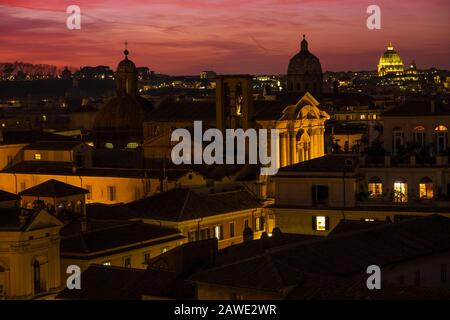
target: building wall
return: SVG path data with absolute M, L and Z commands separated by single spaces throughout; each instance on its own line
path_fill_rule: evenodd
M 414 216 L 422 216 L 428 214 L 432 214 L 433 212 L 426 213 L 418 211 L 408 211 L 408 212 L 392 210 L 384 210 L 381 205 L 379 210 L 366 210 L 362 207 L 355 210 L 350 209 L 348 210 L 309 208 L 272 208 L 276 219 L 276 226 L 280 228 L 282 232 L 314 235 L 323 236 L 327 236 L 337 225 L 342 219 L 355 220 L 374 219 L 372 220 L 384 221 L 389 217 L 393 222 L 395 216 L 401 215 Z M 313 230 L 313 217 L 326 217 L 329 222 L 328 230 L 320 231 Z M 446 213 L 439 213 L 450 218 L 450 210 Z
M 59 235 L 59 228 L 44 228 L 38 230 L 27 232 L 0 232 L 0 266 L 5 270 L 3 278 L 5 282 L 3 295 L 10 299 L 29 299 L 35 296 L 33 288 L 33 262 L 38 259 L 41 264 L 41 277 L 48 293 L 57 291 L 61 284 L 59 274 L 60 274 Z
M 5 168 L 10 165 L 13 165 L 22 161 L 22 151 L 21 153 L 22 148 L 26 146 L 26 144 L 12 144 L 10 145 L 0 145 L 0 170 L 6 169 Z
M 0 173 L 0 189 L 10 192 L 16 193 L 44 182 L 48 180 L 53 179 L 79 187 L 90 190 L 91 194 L 86 196 L 86 203 L 103 203 L 107 204 L 126 203 L 134 201 L 150 195 L 160 191 L 160 179 L 149 179 L 125 177 L 107 177 L 85 176 L 79 176 L 43 175 L 3 173 Z M 113 187 L 116 191 L 116 195 L 115 199 L 109 197 L 108 191 L 108 187 Z M 165 188 L 171 189 L 175 186 L 175 182 L 167 182 Z
M 145 223 L 161 225 L 178 229 L 189 240 L 189 233 L 209 229 L 210 238 L 214 238 L 214 228 L 217 226 L 222 226 L 223 234 L 222 239 L 218 241 L 219 250 L 234 244 L 238 244 L 243 242 L 243 231 L 245 227 L 245 220 L 248 220 L 248 225 L 253 231 L 253 239 L 259 239 L 264 231 L 271 233 L 275 225 L 274 219 L 269 219 L 268 213 L 262 209 L 253 209 L 255 210 L 250 210 L 227 213 L 204 218 L 180 222 L 174 222 L 158 220 L 142 219 Z M 260 230 L 256 231 L 256 219 L 264 216 L 264 227 Z M 234 223 L 234 237 L 231 237 L 230 232 L 230 223 Z
M 353 207 L 355 204 L 355 196 L 357 184 L 355 179 L 350 178 L 346 178 L 345 183 L 342 178 L 321 178 L 319 175 L 317 178 L 311 177 L 312 178 L 292 179 L 287 179 L 277 178 L 275 185 L 275 203 L 282 206 L 287 205 L 313 206 L 313 186 L 328 186 L 328 206 L 344 206 Z
M 408 189 L 408 202 L 414 202 L 419 200 L 419 186 L 421 179 L 428 178 L 432 180 L 435 197 L 440 193 L 446 195 L 450 184 L 450 172 L 449 168 L 435 167 L 404 167 L 402 168 L 361 168 L 360 170 L 365 176 L 363 183 L 364 190 L 367 190 L 368 184 L 371 178 L 376 177 L 380 179 L 382 183 L 383 193 L 388 195 L 393 191 L 394 183 L 400 179 L 404 179 L 407 183 Z
M 434 130 L 438 125 L 443 125 L 450 129 L 450 116 L 437 116 L 429 115 L 420 117 L 416 116 L 388 117 L 382 117 L 384 124 L 383 137 L 384 135 L 384 147 L 386 151 L 393 153 L 392 144 L 392 135 L 393 129 L 397 127 L 401 128 L 404 134 L 404 140 L 407 142 L 413 142 L 413 136 L 414 128 L 422 125 L 425 129 L 425 136 L 426 144 L 435 143 Z
M 147 246 L 139 248 L 127 250 L 126 249 L 119 253 L 114 253 L 110 254 L 106 253 L 100 257 L 92 258 L 76 258 L 63 252 L 61 259 L 61 280 L 64 285 L 66 283 L 68 275 L 66 272 L 68 266 L 73 265 L 79 266 L 82 271 L 86 270 L 91 264 L 101 264 L 110 263 L 111 266 L 125 267 L 125 258 L 131 258 L 131 263 L 130 268 L 143 269 L 147 269 L 147 263 L 145 265 L 144 254 L 150 253 L 150 259 L 158 256 L 163 253 L 183 244 L 188 240 L 183 239 L 172 240 L 168 240 L 157 244 L 150 244 Z

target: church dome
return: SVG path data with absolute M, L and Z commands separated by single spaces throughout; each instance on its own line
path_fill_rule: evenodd
M 288 66 L 288 76 L 293 74 L 297 75 L 310 74 L 322 74 L 322 70 L 320 62 L 318 58 L 308 50 L 308 43 L 303 35 L 303 39 L 301 42 L 301 50 L 294 56 L 291 59 Z
M 392 43 L 389 43 L 386 50 L 380 58 L 378 65 L 378 75 L 383 76 L 389 74 L 399 74 L 403 73 L 404 69 L 403 62 L 400 56 L 394 49 Z
M 121 129 L 142 130 L 142 126 L 145 114 L 141 101 L 135 97 L 126 94 L 126 95 L 117 96 L 108 101 L 105 105 L 102 106 L 96 116 L 94 124 L 94 128 L 103 129 Z
M 119 73 L 133 73 L 137 72 L 136 66 L 135 66 L 134 62 L 128 59 L 128 54 L 129 54 L 128 50 L 124 50 L 125 58 L 118 64 L 116 72 Z
M 309 92 L 315 95 L 320 95 L 322 92 L 322 68 L 319 59 L 308 50 L 308 43 L 303 34 L 303 40 L 301 41 L 300 50 L 296 55 L 291 58 L 288 66 L 287 81 L 287 91 L 293 93 L 302 95 L 306 92 Z

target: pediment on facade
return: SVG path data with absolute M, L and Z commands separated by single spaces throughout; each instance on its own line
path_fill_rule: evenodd
M 46 211 L 45 210 L 41 210 L 34 218 L 33 220 L 27 228 L 26 231 L 30 231 L 35 230 L 49 228 L 54 227 L 63 226 L 63 223 L 55 217 L 50 214 Z

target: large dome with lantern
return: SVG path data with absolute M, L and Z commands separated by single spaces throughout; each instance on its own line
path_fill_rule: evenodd
M 404 70 L 404 66 L 403 61 L 399 54 L 395 51 L 393 46 L 391 42 L 390 42 L 387 47 L 386 51 L 382 55 L 379 60 L 378 67 L 378 76 L 384 76 L 390 74 L 398 75 L 402 74 Z

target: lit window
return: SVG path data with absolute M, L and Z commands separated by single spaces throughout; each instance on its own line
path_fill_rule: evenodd
M 41 154 L 35 154 L 34 156 L 35 160 L 41 160 Z
M 367 119 L 366 118 L 366 116 L 364 115 L 360 115 L 360 119 L 363 120 Z
M 222 240 L 222 226 L 220 225 L 218 225 L 214 227 L 214 237 L 218 239 L 218 240 Z
M 447 148 L 448 142 L 448 129 L 446 126 L 442 125 L 438 125 L 435 129 L 435 140 L 437 152 L 438 153 L 444 152 Z
M 262 217 L 257 217 L 255 220 L 255 227 L 256 231 L 262 231 L 264 228 L 264 218 Z
M 420 199 L 433 199 L 433 185 L 432 180 L 426 177 L 421 179 L 419 185 L 419 195 Z
M 403 179 L 401 179 L 394 182 L 394 199 L 393 197 L 394 202 L 397 202 L 402 203 L 407 202 L 408 198 L 408 187 L 406 181 Z
M 369 197 L 372 198 L 377 198 L 382 197 L 382 192 L 383 194 L 382 188 L 382 184 L 381 179 L 380 179 L 377 177 L 373 177 L 369 180 L 368 187 Z
M 113 149 L 114 147 L 114 145 L 112 143 L 108 142 L 109 143 L 105 143 L 105 148 L 109 149 Z
M 131 142 L 127 144 L 126 148 L 131 149 L 135 149 L 139 147 L 139 143 L 135 142 Z
M 317 231 L 324 231 L 328 230 L 328 217 L 324 216 L 317 216 L 313 217 L 313 229 Z
M 107 266 L 111 266 L 111 262 L 110 261 L 106 261 L 102 263 L 102 265 Z
M 166 247 L 162 248 L 162 251 L 160 252 L 165 253 L 168 251 L 168 247 Z

